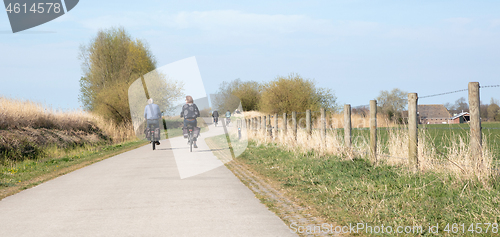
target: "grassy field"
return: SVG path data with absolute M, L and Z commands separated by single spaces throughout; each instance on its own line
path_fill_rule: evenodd
M 500 123 L 482 123 L 483 131 L 483 155 L 485 167 L 477 170 L 472 167 L 469 146 L 469 124 L 459 124 L 419 125 L 419 172 L 413 174 L 408 167 L 408 130 L 403 126 L 382 127 L 378 129 L 378 162 L 374 165 L 367 160 L 369 137 L 369 129 L 352 129 L 353 148 L 356 152 L 352 154 L 350 149 L 344 145 L 344 129 L 328 129 L 326 141 L 322 141 L 319 130 L 313 130 L 311 137 L 299 129 L 296 140 L 292 135 L 280 133 L 272 138 L 261 132 L 250 132 L 251 143 L 248 150 L 236 160 L 252 167 L 258 173 L 279 184 L 292 197 L 296 197 L 299 203 L 312 207 L 324 219 L 343 225 L 363 223 L 375 226 L 422 226 L 424 235 L 430 235 L 428 227 L 440 224 L 440 235 L 498 236 L 498 228 L 496 233 L 491 233 L 491 224 L 488 234 L 468 231 L 471 223 L 497 223 L 500 219 L 500 179 L 497 171 L 500 151 Z M 464 232 L 445 232 L 447 224 L 449 230 L 460 225 Z
M 462 137 L 468 141 L 469 137 L 469 124 L 432 124 L 428 125 L 419 125 L 419 133 L 425 132 L 425 137 L 432 138 L 434 144 L 435 143 L 436 147 L 444 149 L 445 147 L 449 147 L 452 140 L 457 137 Z M 484 122 L 482 125 L 483 139 L 486 139 L 488 147 L 495 151 L 496 158 L 500 160 L 500 122 Z M 403 126 L 387 127 L 378 128 L 377 137 L 384 143 L 386 143 L 389 137 L 388 135 L 390 131 L 394 131 L 400 129 L 407 129 Z M 368 128 L 357 129 L 353 127 L 352 132 L 353 140 L 359 136 L 368 138 L 370 132 Z M 345 130 L 341 129 L 337 129 L 329 131 L 335 133 L 340 136 L 343 136 Z
M 451 141 L 455 138 L 460 137 L 464 138 L 468 144 L 469 138 L 469 133 L 470 129 L 469 124 L 443 124 L 437 125 L 427 125 L 423 126 L 420 130 L 425 129 L 428 137 L 433 138 L 433 142 L 438 149 L 443 150 L 450 146 Z M 500 160 L 500 122 L 485 122 L 481 124 L 482 126 L 483 140 L 491 150 L 494 155 L 494 159 L 498 161 Z
M 445 159 L 449 154 L 451 149 L 462 141 L 467 145 L 469 142 L 469 124 L 435 124 L 431 125 L 419 125 L 419 140 L 425 140 L 427 147 L 424 149 L 433 149 L 435 152 L 435 159 Z M 500 163 L 500 122 L 487 122 L 482 123 L 483 141 L 487 148 L 491 153 L 493 169 L 499 167 Z M 377 132 L 377 136 L 380 146 L 377 148 L 384 154 L 389 154 L 391 134 L 397 133 L 401 131 L 407 131 L 403 125 L 398 127 L 382 128 L 378 128 Z M 353 143 L 359 142 L 364 143 L 369 142 L 369 129 L 352 129 L 352 137 Z M 339 137 L 343 137 L 344 131 L 343 129 L 329 130 L 330 134 L 335 135 Z M 402 154 L 403 158 L 405 158 L 406 154 Z
M 286 150 L 272 144 L 260 144 L 251 141 L 248 149 L 236 160 L 250 166 L 258 173 L 279 184 L 288 194 L 299 202 L 314 209 L 324 220 L 341 225 L 362 223 L 373 226 L 392 226 L 394 230 L 398 226 L 422 226 L 422 233 L 414 233 L 408 235 L 430 235 L 429 226 L 439 225 L 439 234 L 445 236 L 449 235 L 468 236 L 498 236 L 498 224 L 500 220 L 500 186 L 498 178 L 490 179 L 487 187 L 474 180 L 459 179 L 452 175 L 446 175 L 430 172 L 413 174 L 404 167 L 380 164 L 375 166 L 365 159 L 359 158 L 348 160 L 328 155 L 318 155 L 311 151 L 305 154 Z M 488 233 L 485 233 L 487 224 L 482 225 L 482 233 L 467 231 L 472 223 L 497 223 L 489 226 Z M 459 232 L 452 233 L 454 224 L 460 225 Z M 447 224 L 450 231 L 446 232 Z M 462 233 L 462 223 L 465 229 Z M 361 231 L 360 235 L 367 235 Z

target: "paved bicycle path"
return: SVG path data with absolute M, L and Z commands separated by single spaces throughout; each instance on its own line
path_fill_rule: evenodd
M 295 236 L 280 218 L 271 212 L 219 161 L 213 156 L 203 140 L 210 132 L 197 141 L 200 147 L 191 154 L 183 138 L 174 138 L 169 141 L 163 140 L 157 150 L 153 152 L 150 145 L 121 154 L 75 171 L 9 197 L 0 200 L 0 236 L 187 236 Z M 214 166 L 213 169 L 200 174 L 188 176 L 182 179 L 177 168 L 179 159 L 184 155 L 194 165 L 194 152 L 202 160 L 201 167 Z M 171 146 L 182 141 L 184 146 Z M 219 134 L 216 130 L 211 129 L 212 133 Z

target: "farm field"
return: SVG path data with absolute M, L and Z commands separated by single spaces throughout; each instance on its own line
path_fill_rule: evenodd
M 419 139 L 425 139 L 430 142 L 434 148 L 441 153 L 446 153 L 446 150 L 451 146 L 452 142 L 456 142 L 461 139 L 467 144 L 469 140 L 469 124 L 434 124 L 430 125 L 419 125 Z M 497 163 L 500 161 L 500 122 L 484 122 L 482 125 L 483 141 L 492 153 L 494 162 Z M 380 142 L 380 144 L 386 144 L 389 138 L 389 133 L 407 129 L 403 126 L 389 128 L 383 127 L 377 129 L 377 138 Z M 368 141 L 370 132 L 368 128 L 352 128 L 352 139 L 354 144 L 357 141 Z M 343 129 L 337 129 L 329 131 L 335 134 L 343 138 L 344 131 Z M 383 152 L 387 151 L 387 146 L 379 147 Z
M 465 229 L 459 236 L 475 236 L 479 234 L 486 236 L 494 236 L 498 235 L 499 193 L 498 180 L 492 179 L 485 185 L 466 179 L 462 179 L 452 175 L 443 175 L 432 171 L 414 174 L 402 167 L 382 164 L 374 165 L 364 158 L 356 158 L 352 160 L 346 160 L 336 156 L 319 156 L 313 152 L 300 154 L 269 144 L 258 144 L 252 141 L 246 151 L 233 162 L 243 162 L 257 173 L 273 183 L 289 197 L 304 206 L 327 222 L 342 226 L 360 223 L 372 226 L 411 226 L 422 228 L 414 235 L 430 235 L 429 226 L 439 225 L 439 233 L 445 235 L 456 233 L 449 230 L 454 223 L 464 223 Z M 480 232 L 466 231 L 472 223 L 486 223 L 489 228 L 487 233 L 485 228 Z M 366 236 L 371 235 L 360 231 L 359 235 Z M 381 235 L 390 237 L 395 233 Z M 260 199 L 265 203 L 266 197 Z

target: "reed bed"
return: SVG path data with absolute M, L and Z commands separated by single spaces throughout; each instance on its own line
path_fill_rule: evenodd
M 25 100 L 13 99 L 0 96 L 0 130 L 24 129 L 29 128 L 37 129 L 41 128 L 71 131 L 81 131 L 89 133 L 95 132 L 101 130 L 104 134 L 108 136 L 115 142 L 120 142 L 136 138 L 132 128 L 127 124 L 118 125 L 93 114 L 79 110 L 67 111 L 68 112 L 58 111 L 44 106 L 40 103 Z
M 27 100 L 23 100 L 0 97 L 0 162 L 5 163 L 20 161 L 28 159 L 37 159 L 47 157 L 55 157 L 64 154 L 68 154 L 76 150 L 91 149 L 95 146 L 106 144 L 115 144 L 136 139 L 132 126 L 128 124 L 123 124 L 119 125 L 88 112 L 76 110 L 63 112 L 46 107 L 41 104 Z

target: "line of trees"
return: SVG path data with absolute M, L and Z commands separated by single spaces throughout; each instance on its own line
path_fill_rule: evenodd
M 500 110 L 499 101 L 493 98 L 492 97 L 489 104 L 484 104 L 481 100 L 480 109 L 480 117 L 488 121 L 500 121 Z M 460 97 L 460 98 L 456 100 L 454 104 L 448 103 L 444 104 L 444 105 L 452 114 L 459 113 L 463 111 L 469 111 L 469 108 L 466 97 Z
M 221 83 L 214 102 L 214 108 L 221 111 L 230 110 L 234 110 L 237 106 L 234 101 L 240 100 L 243 111 L 259 111 L 270 114 L 297 111 L 304 111 L 308 109 L 317 111 L 322 107 L 332 111 L 338 111 L 339 107 L 336 102 L 337 98 L 331 89 L 318 87 L 313 80 L 306 79 L 297 74 L 290 74 L 287 76 L 279 76 L 267 83 L 260 84 L 254 81 L 250 81 L 244 82 L 239 79 L 236 79 L 230 82 L 225 82 Z
M 481 117 L 489 119 L 487 120 L 490 121 L 500 121 L 500 110 L 499 101 L 492 98 L 491 97 L 490 104 L 481 104 L 481 108 L 480 109 L 481 113 Z

